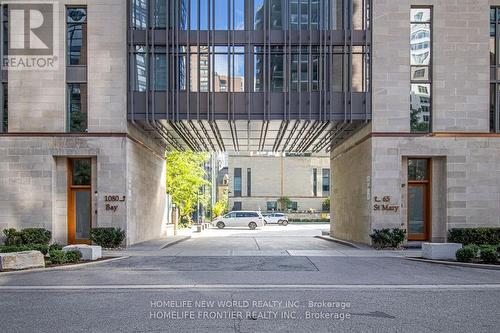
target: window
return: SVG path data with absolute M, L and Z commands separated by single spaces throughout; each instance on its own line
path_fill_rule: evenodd
M 73 159 L 70 160 L 72 171 L 71 175 L 72 181 L 71 186 L 86 186 L 91 185 L 91 159 Z
M 67 90 L 68 128 L 68 132 L 73 132 L 82 133 L 87 131 L 88 122 L 87 117 L 87 85 L 82 83 L 69 83 Z
M 0 92 L 2 94 L 1 96 L 0 103 L 2 103 L 0 106 L 1 107 L 0 112 L 0 133 L 7 133 L 8 131 L 8 82 L 7 84 L 6 82 L 2 84 L 2 88 Z
M 165 29 L 166 27 L 167 2 L 163 0 L 152 0 L 153 12 L 151 26 L 152 27 L 156 29 Z
M 132 4 L 131 13 L 132 27 L 135 29 L 141 30 L 145 30 L 147 28 L 148 6 L 148 0 L 133 0 Z
M 235 92 L 244 92 L 244 69 L 245 65 L 244 56 L 244 47 L 238 46 L 233 47 L 221 46 L 215 46 L 211 54 L 213 61 L 213 92 L 226 92 L 230 91 Z
M 233 209 L 231 210 L 238 211 L 242 210 L 242 202 L 235 201 L 233 205 Z M 236 214 L 233 213 L 232 218 L 236 217 Z
M 251 183 L 252 178 L 251 177 L 251 168 L 247 168 L 247 196 L 250 197 L 252 196 Z
M 135 50 L 134 57 L 135 63 L 133 77 L 133 90 L 140 92 L 145 92 L 147 88 L 147 83 L 146 60 L 146 50 L 145 46 L 135 46 Z
M 410 128 L 411 132 L 417 132 L 426 133 L 431 131 L 432 107 L 432 43 L 432 9 L 429 7 L 415 7 L 411 9 L 411 19 L 410 26 L 411 26 L 410 39 L 411 77 L 410 106 Z
M 153 59 L 152 63 L 154 67 L 154 80 L 152 80 L 154 83 L 154 90 L 159 91 L 165 91 L 167 87 L 167 70 L 166 47 L 155 47 L 155 53 L 152 55 Z
M 267 204 L 267 211 L 275 211 L 279 208 L 278 207 L 277 201 L 268 201 Z
M 268 20 L 271 30 L 320 30 L 338 30 L 342 29 L 342 21 L 343 11 L 342 0 L 254 0 L 253 22 L 254 30 L 263 30 Z M 356 17 L 362 20 L 362 7 L 355 5 L 356 13 L 360 12 Z M 361 0 L 354 0 L 360 4 L 361 6 Z
M 500 7 L 492 7 L 490 11 L 490 60 L 491 72 L 495 74 L 491 77 L 490 86 L 490 131 L 494 133 L 500 133 L 500 109 L 499 105 L 500 81 L 500 67 L 499 54 L 498 50 L 500 37 Z
M 408 180 L 411 181 L 417 181 L 428 180 L 429 178 L 429 169 L 428 164 L 429 166 L 429 160 L 427 159 L 409 159 L 408 162 Z
M 284 60 L 283 47 L 279 46 L 273 46 L 271 49 L 271 79 L 270 77 L 271 83 L 271 88 L 270 86 L 272 92 L 284 92 Z
M 322 195 L 325 196 L 329 196 L 330 192 L 330 169 L 323 169 L 322 172 Z
M 242 169 L 240 168 L 235 168 L 234 171 L 234 197 L 241 197 L 242 195 Z
M 313 196 L 316 197 L 318 196 L 317 185 L 317 170 L 315 167 L 313 170 Z
M 67 7 L 67 65 L 87 65 L 87 13 L 85 7 Z

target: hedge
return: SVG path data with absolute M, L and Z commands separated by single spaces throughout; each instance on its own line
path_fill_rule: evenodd
M 92 241 L 96 244 L 104 248 L 118 248 L 122 244 L 125 239 L 126 235 L 122 229 L 116 228 L 92 228 L 90 233 Z
M 496 245 L 500 244 L 500 228 L 455 228 L 448 231 L 448 242 L 456 243 L 460 243 L 464 245 L 474 244 L 479 245 Z
M 370 234 L 374 247 L 379 249 L 390 248 L 400 248 L 405 240 L 406 238 L 406 231 L 398 228 L 392 229 L 375 229 L 372 234 Z
M 10 246 L 15 246 L 35 244 L 39 244 L 48 245 L 50 241 L 52 236 L 50 231 L 42 228 L 28 228 L 18 231 L 13 228 L 3 230 L 3 234 L 6 236 L 5 245 Z

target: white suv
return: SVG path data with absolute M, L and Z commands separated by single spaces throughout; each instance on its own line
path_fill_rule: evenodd
M 222 229 L 226 227 L 247 227 L 254 231 L 258 227 L 264 227 L 264 219 L 261 213 L 257 211 L 233 211 L 221 217 L 216 218 L 212 223 L 212 225 Z
M 289 222 L 288 219 L 288 218 L 285 214 L 281 213 L 273 213 L 268 215 L 264 218 L 266 224 L 279 224 L 285 226 L 287 226 Z

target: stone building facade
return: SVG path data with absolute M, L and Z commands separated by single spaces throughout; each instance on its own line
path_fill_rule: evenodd
M 500 226 L 500 136 L 498 132 L 498 109 L 490 106 L 490 56 L 495 59 L 495 32 L 490 36 L 490 9 L 500 5 L 500 1 L 437 1 L 389 0 L 374 3 L 373 12 L 372 42 L 374 51 L 372 62 L 372 122 L 345 142 L 332 150 L 331 159 L 333 177 L 331 233 L 337 237 L 366 243 L 370 243 L 369 235 L 373 229 L 394 227 L 407 229 L 409 240 L 445 241 L 448 229 L 456 227 Z M 431 126 L 427 133 L 416 133 L 411 126 L 411 93 L 414 81 L 414 51 L 420 48 L 409 46 L 416 26 L 410 22 L 421 19 L 417 12 L 422 8 L 430 9 L 430 45 L 425 46 L 431 54 L 429 65 L 430 78 L 422 81 L 432 92 Z M 422 169 L 416 164 L 428 169 L 425 175 L 417 175 Z
M 258 210 L 265 212 L 280 210 L 279 199 L 283 197 L 290 199 L 291 204 L 288 210 L 298 212 L 307 212 L 311 211 L 320 212 L 324 209 L 323 202 L 330 196 L 330 164 L 328 156 L 286 156 L 282 154 L 270 155 L 229 154 L 228 159 L 229 183 L 229 210 Z
M 88 227 L 117 227 L 127 231 L 126 245 L 156 238 L 164 234 L 165 226 L 163 222 L 165 202 L 165 167 L 163 147 L 151 138 L 142 129 L 127 121 L 127 8 L 124 0 L 107 0 L 65 1 L 55 1 L 58 20 L 57 68 L 48 70 L 8 70 L 8 77 L 3 80 L 8 92 L 4 94 L 8 102 L 8 131 L 0 134 L 0 229 L 11 228 L 43 227 L 53 231 L 53 240 L 62 244 L 88 242 Z M 85 164 L 91 163 L 90 180 L 74 184 L 70 174 L 73 161 L 81 161 Z M 86 126 L 80 130 L 74 130 L 68 109 L 72 107 L 78 103 L 78 112 L 86 113 Z M 79 85 L 80 100 L 73 101 L 68 91 L 71 84 Z M 86 20 L 83 32 L 69 20 L 82 22 Z M 73 19 L 68 12 L 70 8 L 80 11 Z M 72 47 L 69 55 L 69 43 L 75 43 L 76 49 Z M 71 34 L 75 38 L 70 40 L 67 34 Z

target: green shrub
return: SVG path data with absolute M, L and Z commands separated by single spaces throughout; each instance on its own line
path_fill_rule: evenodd
M 124 241 L 126 236 L 125 232 L 121 229 L 117 228 L 91 228 L 91 239 L 95 244 L 99 245 L 104 248 L 116 248 L 120 246 Z
M 56 250 L 62 250 L 63 248 L 63 246 L 58 243 L 54 243 L 49 246 L 49 251 Z
M 49 252 L 50 260 L 51 263 L 54 264 L 62 264 L 66 263 L 66 253 L 61 250 L 53 250 Z
M 13 228 L 9 228 L 11 229 L 4 229 L 2 233 L 6 236 L 5 245 L 10 246 L 12 246 L 21 245 L 22 243 L 21 233 L 15 229 Z
M 66 261 L 68 263 L 77 263 L 81 260 L 82 256 L 81 252 L 77 250 L 72 250 L 65 253 Z
M 396 228 L 390 229 L 377 229 L 373 230 L 373 233 L 369 235 L 372 239 L 373 245 L 377 248 L 381 249 L 388 248 L 400 248 L 405 240 L 406 238 L 406 231 L 402 229 Z
M 456 257 L 457 261 L 462 262 L 467 262 L 465 263 L 472 262 L 477 256 L 477 247 L 471 246 L 466 246 L 456 251 Z
M 49 251 L 49 246 L 45 244 L 30 244 L 32 245 L 27 245 L 30 249 L 36 251 L 40 251 L 43 255 L 47 255 Z
M 28 229 L 23 229 L 21 232 L 21 236 L 23 244 L 49 244 L 49 243 L 51 239 L 51 232 L 48 230 L 41 228 L 26 228 Z
M 49 250 L 48 245 L 42 244 L 32 244 L 28 245 L 16 245 L 0 246 L 0 253 L 10 253 L 14 252 L 33 251 L 40 251 L 43 255 L 47 255 L 47 254 Z
M 455 243 L 460 243 L 464 245 L 474 244 L 481 245 L 496 245 L 500 244 L 500 228 L 453 228 L 448 233 L 448 241 Z
M 29 247 L 25 245 L 8 245 L 4 246 L 0 246 L 0 253 L 7 253 L 18 252 L 29 251 L 31 250 L 30 247 Z
M 51 231 L 41 228 L 29 228 L 18 231 L 13 228 L 3 230 L 3 232 L 6 237 L 5 245 L 18 245 L 41 244 L 49 244 L 51 237 Z
M 480 258 L 484 263 L 491 264 L 496 264 L 498 260 L 498 255 L 495 247 L 487 247 L 486 248 L 482 248 L 480 252 Z

